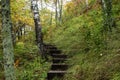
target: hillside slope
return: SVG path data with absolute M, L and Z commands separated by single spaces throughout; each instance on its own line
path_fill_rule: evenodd
M 65 80 L 120 80 L 120 19 L 119 21 L 120 13 L 120 9 L 119 0 L 114 0 L 113 5 L 113 15 L 115 22 L 116 20 L 116 25 L 114 25 L 113 30 L 112 32 L 108 32 L 105 34 L 102 33 L 103 29 L 102 27 L 103 25 L 102 13 L 100 5 L 98 4 L 90 10 L 88 11 L 84 14 L 77 16 L 79 17 L 74 17 L 66 21 L 63 22 L 65 23 L 61 26 L 63 27 L 55 28 L 51 29 L 46 35 L 50 37 L 46 38 L 46 41 L 54 44 L 58 46 L 65 54 L 70 54 L 68 55 L 72 58 L 71 59 L 69 62 L 71 65 L 69 69 L 67 70 L 71 72 L 71 74 L 66 74 L 65 76 Z

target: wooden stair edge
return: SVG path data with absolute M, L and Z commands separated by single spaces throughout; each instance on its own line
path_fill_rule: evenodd
M 53 60 L 67 60 L 67 58 L 53 58 Z
M 57 70 L 58 71 L 54 70 L 51 70 L 47 73 L 56 73 L 54 74 L 59 73 L 67 73 L 67 71 L 63 71 Z
M 54 63 L 51 65 L 67 65 L 69 64 L 63 63 Z

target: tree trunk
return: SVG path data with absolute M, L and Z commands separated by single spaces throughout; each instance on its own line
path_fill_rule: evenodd
M 17 34 L 18 40 L 20 40 L 20 31 L 18 27 Z
M 51 14 L 50 25 L 52 25 L 52 17 L 53 15 L 51 11 Z
M 2 2 L 2 28 L 3 42 L 3 51 L 4 57 L 3 55 L 4 62 L 4 66 L 5 80 L 15 80 L 14 67 L 14 61 L 13 46 L 12 42 L 11 27 L 12 27 L 10 13 L 10 0 L 1 0 Z
M 25 23 L 23 26 L 24 34 L 23 32 L 24 36 L 25 37 L 26 32 L 25 27 Z
M 22 37 L 22 27 L 24 26 L 20 26 L 20 37 Z
M 43 8 L 43 0 L 41 0 L 41 11 Z
M 40 23 L 40 19 L 38 7 L 37 0 L 31 0 L 31 9 L 33 13 L 34 17 L 35 28 L 36 36 L 36 40 L 39 50 L 40 48 L 40 52 L 42 56 L 42 57 L 46 57 L 43 55 L 45 55 L 44 51 L 44 47 L 42 35 L 42 27 Z
M 57 1 L 59 0 L 55 0 L 55 11 L 56 15 L 55 13 L 56 24 L 56 28 L 58 24 L 58 10 L 57 12 L 58 9 L 57 4 L 58 6 Z
M 60 11 L 60 24 L 62 24 L 62 12 L 63 4 L 63 0 L 61 0 Z
M 88 7 L 88 0 L 86 0 L 86 7 Z
M 102 4 L 103 14 L 104 23 L 104 27 L 105 31 L 112 31 L 113 20 L 112 17 L 112 0 L 101 0 Z

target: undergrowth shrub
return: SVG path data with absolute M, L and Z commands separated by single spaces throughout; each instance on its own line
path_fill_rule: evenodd
M 50 32 L 48 31 L 51 36 L 51 37 L 46 38 L 45 40 L 56 45 L 59 49 L 63 50 L 63 53 L 68 54 L 71 58 L 71 60 L 67 63 L 72 64 L 70 65 L 68 70 L 69 74 L 66 74 L 64 78 L 64 80 L 118 80 L 120 79 L 119 75 L 120 65 L 119 57 L 120 51 L 120 25 L 119 16 L 120 12 L 119 9 L 120 7 L 118 3 L 120 1 L 116 0 L 114 1 L 113 2 L 113 9 L 114 13 L 113 13 L 116 23 L 114 26 L 112 30 L 112 32 L 105 32 L 104 28 L 103 27 L 103 22 L 101 8 L 99 4 L 97 4 L 97 6 L 92 8 L 92 9 L 84 14 L 77 16 L 72 17 L 68 15 L 69 16 L 67 20 L 66 18 L 64 23 L 63 21 L 62 27 L 58 28 L 52 28 L 52 31 Z

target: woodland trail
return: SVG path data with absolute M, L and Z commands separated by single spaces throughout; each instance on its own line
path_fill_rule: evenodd
M 62 77 L 67 73 L 68 65 L 66 62 L 68 59 L 68 55 L 64 54 L 62 54 L 62 51 L 57 49 L 56 47 L 50 46 L 46 46 L 49 47 L 50 51 L 49 52 L 52 58 L 52 64 L 50 69 L 48 73 L 47 72 L 47 76 L 46 80 L 54 80 L 52 79 L 57 78 L 59 80 L 59 79 L 62 80 Z

